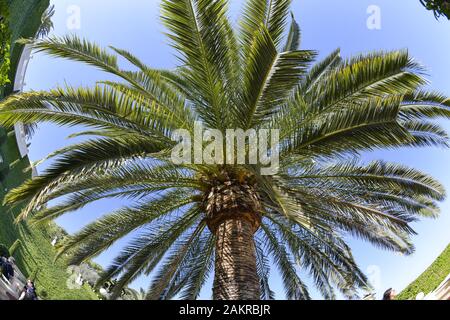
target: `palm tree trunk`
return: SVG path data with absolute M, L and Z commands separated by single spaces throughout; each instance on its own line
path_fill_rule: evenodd
M 254 239 L 255 227 L 248 219 L 228 219 L 221 222 L 215 229 L 216 240 L 215 275 L 213 289 L 213 296 L 214 300 L 260 300 L 260 290 L 259 281 L 256 264 L 256 252 Z

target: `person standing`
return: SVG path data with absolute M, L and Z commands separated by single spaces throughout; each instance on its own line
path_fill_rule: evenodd
M 33 282 L 34 281 L 28 280 L 26 285 L 24 287 L 20 295 L 19 300 L 38 300 L 38 299 L 35 286 Z
M 14 269 L 12 265 L 9 260 L 5 257 L 0 257 L 0 265 L 2 272 L 3 276 L 9 281 L 14 277 Z

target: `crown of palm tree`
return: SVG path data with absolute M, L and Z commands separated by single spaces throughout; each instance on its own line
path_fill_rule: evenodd
M 357 161 L 361 152 L 389 148 L 432 146 L 448 146 L 448 135 L 431 119 L 450 116 L 450 101 L 442 95 L 421 90 L 425 82 L 420 65 L 409 57 L 407 51 L 377 52 L 342 60 L 339 49 L 311 67 L 316 52 L 299 50 L 300 30 L 294 19 L 287 29 L 291 0 L 248 0 L 238 27 L 233 29 L 227 19 L 227 0 L 162 0 L 162 21 L 169 31 L 167 35 L 178 54 L 180 65 L 176 70 L 159 70 L 149 67 L 127 51 L 111 47 L 110 52 L 76 36 L 24 41 L 53 56 L 83 62 L 119 77 L 121 81 L 102 81 L 92 88 L 59 88 L 46 92 L 30 92 L 13 96 L 0 104 L 0 123 L 8 127 L 17 122 L 30 123 L 47 121 L 66 126 L 83 126 L 77 136 L 86 136 L 85 141 L 67 146 L 48 156 L 53 162 L 45 172 L 9 193 L 5 202 L 10 205 L 26 204 L 17 220 L 29 217 L 35 223 L 45 222 L 102 199 L 123 198 L 134 202 L 97 220 L 66 240 L 60 247 L 60 253 L 70 253 L 74 264 L 96 256 L 127 235 L 134 234 L 135 238 L 125 246 L 103 275 L 100 283 L 118 277 L 115 293 L 142 274 L 153 274 L 147 299 L 196 298 L 213 268 L 217 234 L 211 231 L 209 215 L 215 215 L 216 203 L 227 204 L 227 192 L 236 191 L 235 204 L 246 203 L 256 212 L 255 254 L 261 299 L 274 298 L 268 282 L 270 265 L 278 267 L 288 299 L 310 299 L 308 289 L 299 271 L 305 271 L 325 298 L 334 299 L 336 288 L 349 298 L 367 285 L 367 279 L 358 267 L 344 238 L 349 235 L 368 241 L 380 248 L 410 254 L 414 249 L 409 236 L 414 233 L 409 224 L 420 217 L 436 217 L 439 212 L 437 201 L 443 200 L 445 191 L 439 182 L 419 171 L 402 165 L 376 161 L 366 165 Z M 260 176 L 257 165 L 175 165 L 170 160 L 173 131 L 180 128 L 193 131 L 194 121 L 201 121 L 207 127 L 223 131 L 229 128 L 272 128 L 280 130 L 280 172 L 273 176 Z M 135 70 L 123 70 L 118 65 L 118 55 L 134 65 Z M 46 204 L 56 199 L 61 199 L 54 207 Z

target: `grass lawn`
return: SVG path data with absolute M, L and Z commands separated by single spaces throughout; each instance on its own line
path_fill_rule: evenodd
M 427 294 L 435 290 L 450 273 L 450 244 L 439 257 L 434 261 L 432 265 L 423 272 L 420 276 L 398 295 L 397 299 L 402 300 L 415 299 L 418 293 L 422 292 Z
M 69 276 L 66 272 L 67 267 L 63 260 L 59 260 L 54 263 L 55 253 L 54 249 L 51 245 L 51 236 L 43 227 L 29 227 L 25 222 L 18 225 L 13 224 L 14 216 L 18 213 L 18 209 L 12 210 L 0 205 L 0 243 L 4 243 L 8 247 L 12 245 L 17 239 L 21 239 L 22 245 L 14 254 L 17 264 L 24 274 L 29 277 L 35 277 L 39 295 L 51 299 L 57 299 L 59 300 L 70 299 L 78 300 L 97 299 L 96 294 L 88 287 L 84 287 L 78 290 L 68 290 L 66 286 L 66 282 Z M 9 173 L 6 178 L 1 184 L 0 199 L 2 201 L 5 194 L 5 189 L 9 190 L 17 186 L 30 177 L 31 173 L 27 168 L 29 167 L 29 161 L 27 157 L 18 161 L 19 154 L 14 134 L 9 134 L 6 142 L 0 146 L 0 151 L 5 162 L 11 164 Z

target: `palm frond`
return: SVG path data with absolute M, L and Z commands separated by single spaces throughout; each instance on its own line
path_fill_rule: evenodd
M 257 270 L 260 281 L 261 293 L 261 300 L 274 300 L 275 294 L 270 287 L 269 281 L 270 269 L 270 263 L 268 258 L 269 254 L 263 244 L 262 241 L 258 239 L 255 239 L 256 249 L 256 254 Z
M 78 264 L 92 257 L 94 257 L 131 232 L 158 219 L 163 219 L 165 215 L 184 207 L 192 203 L 191 193 L 178 190 L 168 192 L 161 196 L 155 199 L 150 203 L 146 202 L 130 207 L 123 208 L 96 221 L 84 228 L 76 234 L 65 239 L 58 249 L 58 257 L 64 253 L 69 252 L 71 256 L 71 264 Z
M 186 270 L 184 270 L 184 277 L 186 278 L 186 282 L 181 293 L 180 298 L 184 300 L 193 300 L 197 299 L 200 294 L 200 292 L 212 270 L 213 264 L 214 254 L 215 238 L 212 234 L 208 232 L 209 233 L 206 238 L 202 240 L 203 246 L 199 251 L 200 253 L 194 256 L 189 268 Z
M 102 275 L 97 284 L 100 285 L 113 277 L 120 275 L 118 282 L 113 291 L 112 296 L 113 299 L 118 297 L 122 288 L 142 274 L 151 272 L 161 261 L 166 253 L 177 241 L 185 232 L 189 232 L 190 228 L 199 220 L 199 212 L 197 208 L 193 207 L 180 217 L 171 221 L 164 220 L 159 223 L 154 223 L 145 228 L 140 236 L 131 242 L 119 255 L 110 266 Z
M 227 91 L 231 88 L 227 88 L 227 75 L 233 74 L 231 70 L 236 61 L 231 61 L 232 53 L 234 49 L 230 48 L 229 35 L 230 30 L 228 20 L 226 16 L 227 2 L 223 0 L 212 1 L 200 0 L 163 0 L 162 5 L 162 21 L 169 31 L 168 37 L 172 40 L 172 45 L 180 53 L 179 57 L 191 72 L 185 74 L 189 82 L 193 83 L 198 97 L 195 106 L 197 112 L 201 115 L 208 126 L 222 128 L 226 124 L 227 118 L 225 114 L 227 110 L 221 107 L 226 104 Z
M 251 44 L 260 31 L 261 26 L 264 26 L 268 31 L 268 33 L 276 47 L 279 45 L 283 37 L 287 21 L 287 16 L 291 2 L 291 0 L 250 0 L 246 2 L 244 9 L 243 16 L 240 22 L 241 27 L 240 32 L 241 36 L 241 40 L 244 46 L 244 55 L 246 51 L 246 47 L 251 46 Z
M 308 65 L 314 57 L 315 53 L 311 51 L 297 51 L 278 53 L 275 44 L 271 38 L 269 32 L 265 27 L 261 27 L 260 31 L 255 38 L 247 59 L 246 71 L 244 79 L 244 90 L 243 94 L 245 103 L 243 128 L 249 128 L 254 127 L 262 120 L 272 114 L 284 99 L 291 94 L 292 90 L 305 72 Z
M 261 226 L 263 233 L 263 238 L 269 249 L 270 254 L 273 256 L 275 265 L 277 266 L 281 274 L 287 298 L 290 300 L 310 300 L 310 296 L 307 287 L 299 277 L 293 263 L 292 258 L 283 244 L 279 242 L 275 234 L 271 230 L 270 228 L 263 223 Z
M 117 62 L 117 57 L 108 53 L 107 51 L 92 43 L 75 35 L 70 35 L 62 37 L 53 37 L 41 40 L 27 39 L 22 39 L 18 42 L 30 45 L 38 52 L 44 52 L 52 57 L 63 58 L 85 63 L 98 68 L 103 71 L 111 73 L 120 76 L 120 71 Z
M 207 225 L 203 220 L 184 241 L 182 240 L 177 244 L 170 255 L 160 268 L 159 272 L 157 272 L 149 289 L 146 298 L 150 300 L 164 299 L 167 295 L 167 291 L 171 288 L 171 283 L 176 279 L 178 270 L 183 267 L 183 263 L 188 263 L 189 254 L 192 249 L 201 239 L 200 235 Z M 201 254 L 198 251 L 197 254 Z
M 291 12 L 291 24 L 286 42 L 285 46 L 283 51 L 294 51 L 298 50 L 300 46 L 301 32 L 300 27 L 296 20 L 294 16 Z

